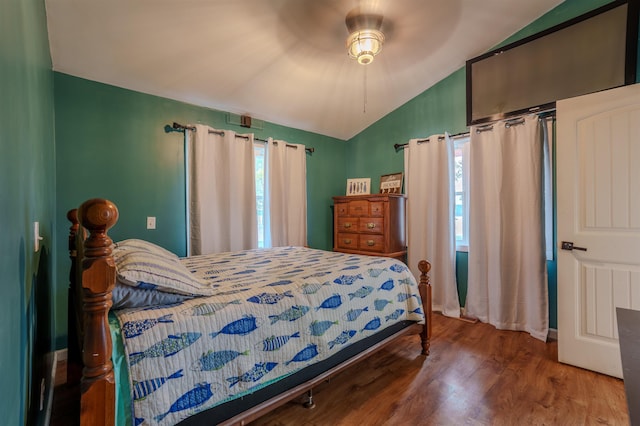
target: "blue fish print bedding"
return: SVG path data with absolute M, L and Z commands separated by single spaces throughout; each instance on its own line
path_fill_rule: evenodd
M 214 294 L 165 307 L 126 309 L 115 311 L 123 333 L 133 399 L 133 418 L 150 425 L 169 425 L 208 408 L 252 392 L 313 363 L 327 358 L 349 345 L 402 320 L 424 321 L 417 284 L 407 267 L 394 259 L 344 254 L 297 247 L 280 248 L 224 253 L 180 259 L 184 266 Z

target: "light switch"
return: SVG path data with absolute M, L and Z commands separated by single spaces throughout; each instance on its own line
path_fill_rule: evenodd
M 156 229 L 156 217 L 147 217 L 147 229 Z

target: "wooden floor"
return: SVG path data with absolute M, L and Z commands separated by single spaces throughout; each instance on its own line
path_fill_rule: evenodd
M 418 336 L 405 337 L 397 344 L 380 352 L 361 364 L 339 375 L 314 390 L 315 409 L 305 409 L 296 402 L 292 402 L 255 421 L 252 425 L 528 425 L 587 425 L 592 424 L 625 425 L 629 423 L 623 382 L 617 379 L 557 363 L 557 342 L 543 343 L 524 333 L 500 331 L 486 324 L 472 324 L 434 314 L 432 350 L 429 358 L 421 357 Z M 52 425 L 72 425 L 73 405 L 70 400 L 71 390 L 62 385 L 56 388 Z

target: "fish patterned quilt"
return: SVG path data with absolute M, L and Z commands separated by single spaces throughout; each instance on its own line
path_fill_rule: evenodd
M 214 294 L 171 305 L 114 311 L 121 326 L 128 363 L 135 424 L 168 425 L 224 402 L 250 393 L 311 364 L 329 357 L 348 345 L 371 335 L 399 321 L 409 320 L 424 323 L 424 315 L 416 281 L 406 265 L 393 259 L 345 254 L 298 247 L 284 247 L 196 256 L 180 260 L 195 276 L 211 287 Z

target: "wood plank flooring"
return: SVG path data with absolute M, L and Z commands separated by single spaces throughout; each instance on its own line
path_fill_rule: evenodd
M 419 337 L 413 336 L 404 338 L 391 348 L 385 349 L 359 365 L 342 373 L 314 390 L 315 409 L 305 409 L 296 400 L 251 423 L 255 426 L 308 425 L 583 425 L 593 424 L 625 425 L 629 423 L 624 386 L 621 380 L 557 363 L 557 342 L 543 343 L 524 333 L 500 331 L 487 324 L 472 324 L 434 314 L 433 337 L 430 357 L 420 357 Z M 74 409 L 72 390 L 61 385 L 55 390 L 52 426 L 74 424 L 70 419 Z

